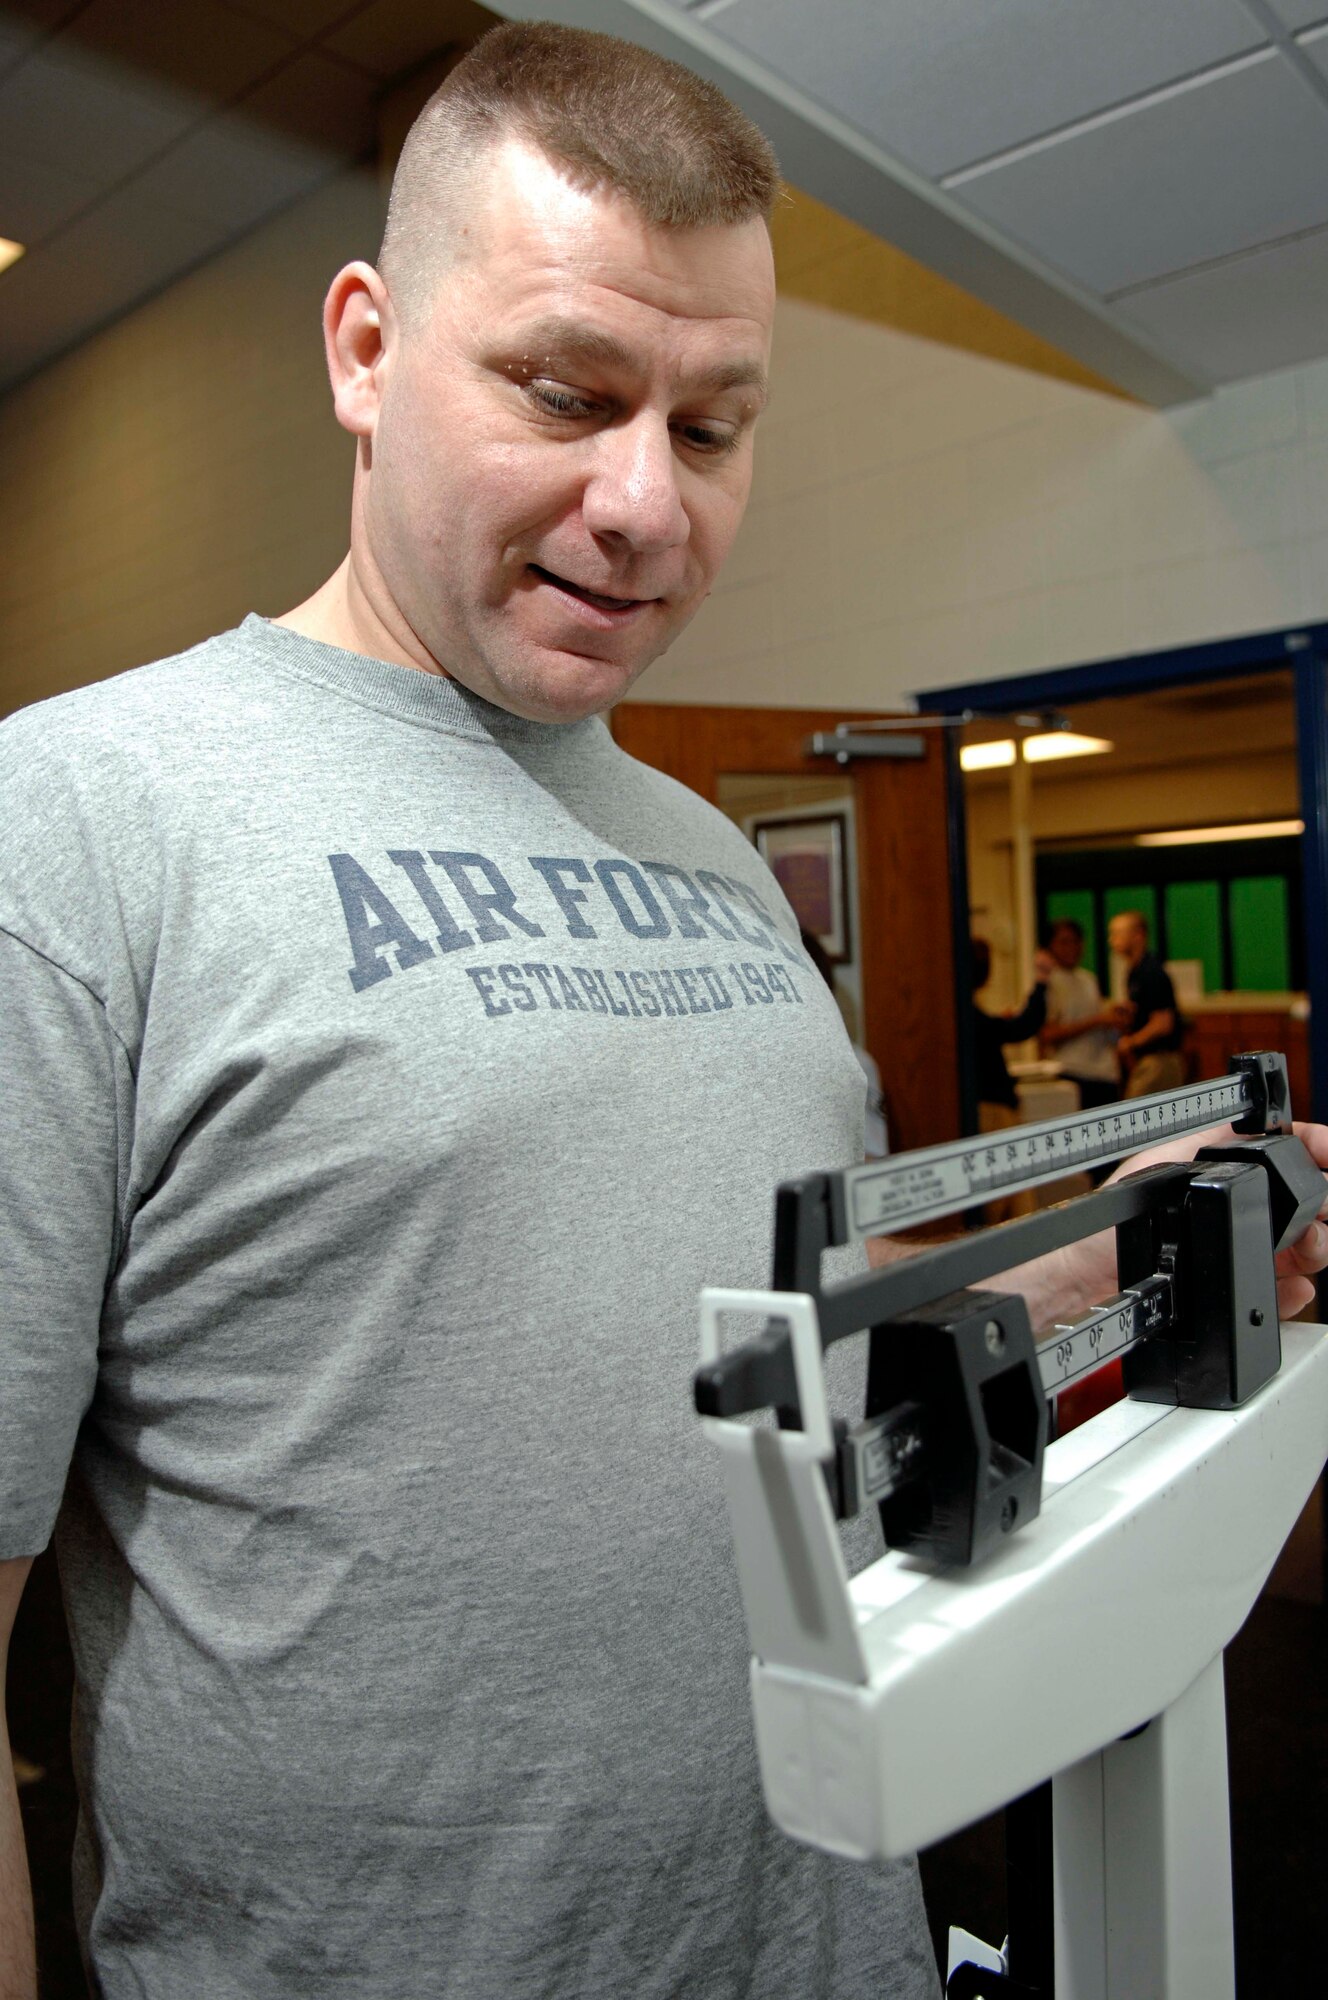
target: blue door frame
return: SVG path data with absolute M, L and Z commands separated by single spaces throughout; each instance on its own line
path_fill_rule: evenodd
M 1300 800 L 1304 829 L 1302 848 L 1307 984 L 1311 1010 L 1309 1026 L 1313 1104 L 1298 1110 L 1328 1123 L 1328 624 L 1318 624 L 1154 653 L 1130 656 L 1018 677 L 928 690 L 916 697 L 921 712 L 954 716 L 970 708 L 988 715 L 1034 711 L 1183 684 L 1293 668 Z M 967 874 L 962 791 L 957 756 L 951 758 L 951 868 L 957 969 L 967 964 Z M 958 1050 L 960 1080 L 971 1090 L 971 1047 Z M 975 1108 L 964 1095 L 966 1129 L 974 1129 Z M 960 1044 L 970 1042 L 966 1014 L 960 1009 Z

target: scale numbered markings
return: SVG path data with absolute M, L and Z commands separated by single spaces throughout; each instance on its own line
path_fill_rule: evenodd
M 982 1141 L 961 1141 L 844 1172 L 848 1225 L 855 1239 L 926 1221 L 999 1196 L 1019 1192 L 1053 1179 L 1112 1161 L 1169 1139 L 1236 1119 L 1251 1107 L 1245 1077 L 1235 1075 L 1173 1093 L 1144 1097 L 1097 1111 L 1017 1128 Z
M 1121 1354 L 1141 1336 L 1138 1321 L 1138 1301 L 1131 1295 L 1118 1305 L 1116 1301 L 1076 1325 L 1059 1328 L 1039 1346 L 1038 1360 L 1043 1389 L 1048 1396 Z

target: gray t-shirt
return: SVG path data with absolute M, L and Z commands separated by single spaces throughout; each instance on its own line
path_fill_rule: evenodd
M 829 993 L 799 952 L 792 914 L 738 830 L 690 793 L 621 753 L 600 721 L 548 728 L 505 715 L 445 680 L 327 648 L 255 619 L 192 652 L 24 712 L 0 728 L 0 1311 L 0 1557 L 40 1550 L 55 1523 L 78 1672 L 79 1916 L 103 2000 L 626 2000 L 932 1996 L 937 1988 L 913 1868 L 858 1869 L 792 1844 L 769 1825 L 759 1795 L 748 1707 L 747 1648 L 716 1465 L 689 1403 L 699 1286 L 768 1282 L 773 1187 L 782 1178 L 860 1157 L 863 1083 Z

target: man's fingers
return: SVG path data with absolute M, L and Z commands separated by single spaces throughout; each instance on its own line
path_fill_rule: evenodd
M 1277 1287 L 1279 1316 L 1285 1319 L 1293 1317 L 1313 1302 L 1315 1295 L 1315 1286 L 1307 1277 L 1283 1276 L 1278 1279 Z
M 1313 1274 L 1328 1266 L 1328 1226 L 1316 1221 L 1293 1243 L 1277 1255 L 1276 1264 L 1280 1274 Z
M 1328 1126 L 1316 1123 L 1293 1121 L 1292 1131 L 1304 1144 L 1317 1165 L 1322 1169 L 1328 1169 Z

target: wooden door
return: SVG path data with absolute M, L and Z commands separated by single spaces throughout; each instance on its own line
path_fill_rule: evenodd
M 960 1125 L 944 746 L 939 731 L 927 731 L 925 757 L 917 761 L 853 761 L 842 773 L 853 792 L 857 830 L 864 1042 L 881 1069 L 893 1151 L 957 1137 Z M 807 754 L 810 735 L 854 719 L 849 712 L 715 707 L 628 702 L 617 707 L 610 720 L 615 738 L 626 751 L 718 804 L 720 777 L 754 774 L 823 777 L 837 773 L 833 761 Z

